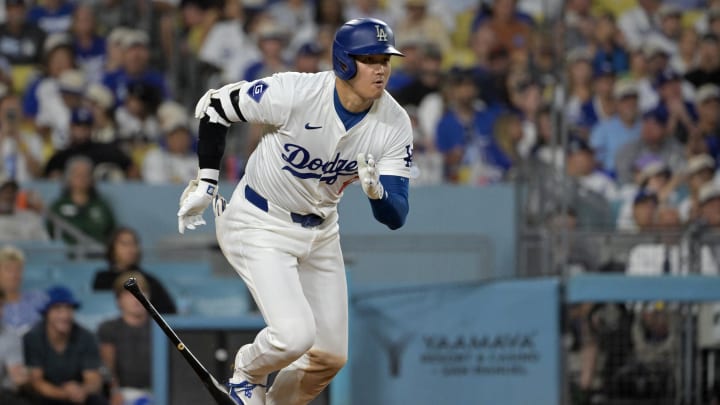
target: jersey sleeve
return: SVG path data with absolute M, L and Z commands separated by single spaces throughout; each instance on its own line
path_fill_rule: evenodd
M 412 165 L 413 149 L 413 133 L 410 121 L 407 114 L 403 114 L 400 122 L 394 131 L 390 132 L 387 141 L 385 151 L 377 164 L 378 171 L 380 175 L 386 175 L 399 176 L 409 178 Z M 381 137 L 382 134 L 375 134 Z
M 288 120 L 294 96 L 294 82 L 291 75 L 287 74 L 276 74 L 271 76 L 249 82 L 245 82 L 240 88 L 240 92 L 238 100 L 238 106 L 244 118 L 249 122 L 270 125 L 279 127 L 284 125 Z

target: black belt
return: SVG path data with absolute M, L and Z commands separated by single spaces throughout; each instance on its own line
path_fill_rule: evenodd
M 320 225 L 324 222 L 324 218 L 315 214 L 302 214 L 290 212 L 290 218 L 292 222 L 297 223 L 306 228 L 315 227 Z M 266 212 L 269 212 L 268 200 L 258 193 L 248 185 L 245 186 L 245 198 L 256 207 Z

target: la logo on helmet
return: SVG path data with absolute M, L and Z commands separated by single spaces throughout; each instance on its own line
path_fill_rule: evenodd
M 387 42 L 388 38 L 384 28 L 379 25 L 375 25 L 377 37 L 378 42 Z

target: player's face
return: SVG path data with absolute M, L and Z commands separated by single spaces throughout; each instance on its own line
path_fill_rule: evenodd
M 357 94 L 363 99 L 374 100 L 380 98 L 386 86 L 391 72 L 390 59 L 390 55 L 379 54 L 381 55 L 364 55 L 356 56 L 357 73 L 350 82 L 351 85 Z

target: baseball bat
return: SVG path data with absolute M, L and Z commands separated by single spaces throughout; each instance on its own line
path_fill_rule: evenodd
M 124 288 L 130 292 L 145 308 L 157 324 L 174 345 L 194 371 L 216 402 L 220 405 L 237 405 L 235 401 L 231 398 L 226 390 L 192 353 L 186 345 L 181 340 L 140 289 L 134 277 L 130 277 L 124 284 Z

